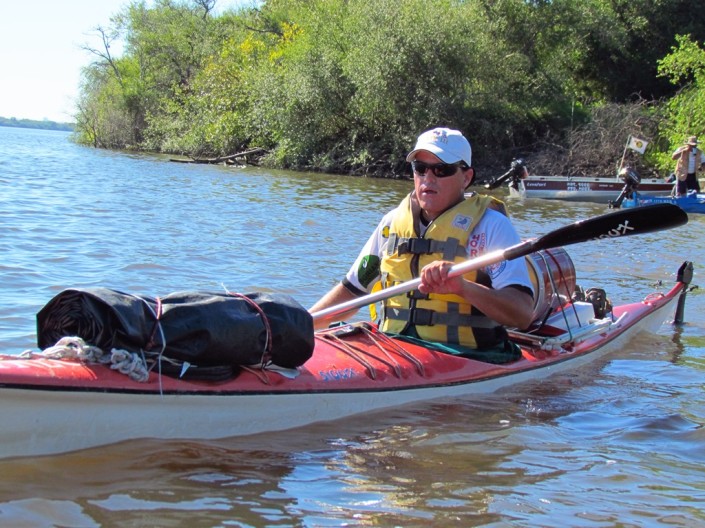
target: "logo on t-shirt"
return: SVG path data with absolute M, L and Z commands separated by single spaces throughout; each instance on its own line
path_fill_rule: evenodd
M 380 260 L 378 256 L 374 255 L 369 255 L 362 258 L 359 264 L 357 273 L 360 284 L 365 288 L 366 288 L 373 282 L 377 280 L 380 272 Z
M 487 269 L 489 275 L 492 280 L 496 279 L 502 272 L 506 267 L 506 261 L 501 261 L 501 262 L 488 266 Z

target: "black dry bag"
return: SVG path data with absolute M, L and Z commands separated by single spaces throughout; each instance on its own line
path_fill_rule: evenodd
M 314 334 L 312 317 L 306 309 L 288 295 L 269 293 L 238 294 L 189 291 L 172 293 L 162 298 L 138 296 L 106 288 L 64 289 L 37 313 L 37 332 L 38 346 L 42 349 L 52 346 L 64 336 L 77 336 L 106 351 L 116 348 L 136 352 L 141 351 L 199 365 L 252 365 L 270 361 L 279 366 L 293 368 L 301 365 L 312 356 L 314 345 Z

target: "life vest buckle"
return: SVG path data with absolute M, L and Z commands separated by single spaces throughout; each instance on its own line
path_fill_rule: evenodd
M 421 292 L 417 290 L 413 290 L 407 293 L 407 297 L 411 299 L 422 300 L 426 300 L 430 299 L 430 295 L 428 294 L 421 293 Z
M 421 308 L 416 308 L 411 311 L 410 317 L 410 322 L 415 325 L 428 326 L 433 326 L 435 323 L 435 318 L 436 312 L 433 310 Z
M 399 244 L 398 249 L 398 254 L 403 254 L 407 253 L 416 254 L 432 254 L 431 239 L 415 238 L 411 238 Z

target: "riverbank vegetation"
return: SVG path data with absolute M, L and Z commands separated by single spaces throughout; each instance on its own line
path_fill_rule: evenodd
M 650 142 L 644 157 L 629 151 L 630 162 L 643 172 L 666 174 L 671 168 L 670 152 L 689 135 L 705 134 L 705 21 L 693 13 L 691 1 L 677 0 L 264 0 L 236 11 L 216 13 L 216 0 L 157 0 L 150 4 L 134 0 L 113 16 L 109 26 L 96 28 L 97 46 L 86 45 L 96 59 L 84 69 L 76 119 L 76 140 L 100 148 L 127 148 L 177 154 L 193 158 L 218 158 L 254 149 L 264 150 L 261 162 L 276 167 L 396 178 L 404 173 L 404 157 L 421 131 L 440 125 L 462 129 L 471 140 L 479 173 L 505 169 L 513 157 L 524 157 L 534 174 L 614 175 L 630 134 Z M 122 43 L 122 53 L 115 57 L 111 51 L 116 40 Z

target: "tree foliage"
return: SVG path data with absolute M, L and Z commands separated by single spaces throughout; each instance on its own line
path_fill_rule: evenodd
M 659 62 L 659 73 L 680 89 L 678 93 L 665 104 L 663 125 L 661 135 L 669 148 L 659 158 L 659 166 L 665 168 L 671 164 L 670 152 L 682 144 L 688 136 L 695 135 L 705 136 L 705 50 L 702 45 L 692 40 L 690 36 L 682 35 L 676 37 L 677 45 L 673 47 L 672 52 Z
M 269 153 L 265 161 L 275 166 L 360 174 L 402 174 L 404 154 L 420 131 L 440 124 L 460 128 L 470 136 L 478 165 L 502 165 L 513 157 L 547 144 L 559 144 L 569 153 L 578 131 L 585 132 L 600 109 L 631 102 L 641 120 L 659 115 L 651 105 L 643 105 L 644 98 L 675 97 L 679 87 L 667 82 L 677 62 L 656 63 L 668 54 L 679 28 L 689 28 L 696 42 L 705 36 L 704 24 L 677 0 L 268 0 L 251 7 L 215 15 L 215 0 L 156 0 L 150 8 L 142 1 L 134 1 L 112 18 L 110 28 L 101 31 L 103 47 L 93 50 L 97 60 L 85 69 L 77 120 L 80 141 L 107 148 L 128 147 L 198 156 L 226 155 L 252 147 L 264 147 Z M 119 35 L 125 43 L 122 57 L 110 56 L 110 39 Z M 634 117 L 634 110 L 617 113 Z M 636 121 L 630 133 L 640 130 Z

